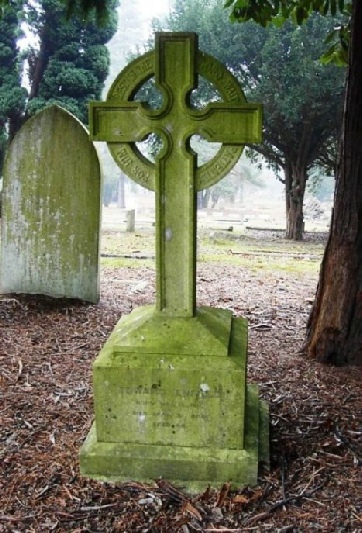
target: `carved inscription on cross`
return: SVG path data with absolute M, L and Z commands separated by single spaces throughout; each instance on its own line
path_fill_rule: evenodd
M 196 309 L 196 191 L 219 180 L 231 169 L 240 155 L 244 144 L 261 142 L 261 106 L 257 104 L 247 104 L 235 79 L 214 59 L 198 51 L 196 34 L 170 33 L 158 33 L 156 37 L 155 54 L 147 54 L 135 62 L 134 72 L 141 71 L 134 78 L 131 89 L 129 79 L 132 72 L 132 62 L 119 76 L 111 88 L 106 102 L 92 102 L 90 112 L 90 127 L 92 141 L 107 141 L 113 156 L 124 171 L 140 183 L 155 189 L 156 197 L 156 309 L 170 317 L 193 317 Z M 212 163 L 208 164 L 203 183 L 197 165 L 196 156 L 190 147 L 190 139 L 195 133 L 209 141 L 222 143 L 222 147 Z M 197 87 L 197 74 L 203 75 L 214 83 L 225 101 L 210 104 L 201 110 L 192 108 L 189 99 L 191 91 Z M 154 110 L 139 102 L 131 101 L 142 83 L 153 75 L 155 76 L 155 84 L 162 96 L 162 108 Z M 151 133 L 155 133 L 162 139 L 163 147 L 154 164 L 146 162 L 137 149 L 135 143 L 143 140 Z

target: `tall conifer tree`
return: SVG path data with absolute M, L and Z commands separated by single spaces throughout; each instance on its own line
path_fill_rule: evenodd
M 39 46 L 29 50 L 29 76 L 30 86 L 28 114 L 31 115 L 46 106 L 57 103 L 76 115 L 81 120 L 87 124 L 88 101 L 96 99 L 100 99 L 102 90 L 109 70 L 109 53 L 106 44 L 117 30 L 117 20 L 116 7 L 119 1 L 113 0 L 113 6 L 106 24 L 98 27 L 94 14 L 89 16 L 85 23 L 80 16 L 66 20 L 63 3 L 58 0 L 42 0 L 41 9 L 34 7 L 29 12 L 30 25 L 34 34 L 38 36 Z
M 117 10 L 118 0 L 110 0 L 108 18 L 104 24 L 98 25 L 95 13 L 89 13 L 85 20 L 82 11 L 74 12 L 71 18 L 67 19 L 64 3 L 60 0 L 42 0 L 38 3 L 31 3 L 18 0 L 11 0 L 5 7 L 0 18 L 0 176 L 4 153 L 7 145 L 26 119 L 38 111 L 52 104 L 56 103 L 70 111 L 86 124 L 88 120 L 88 104 L 90 100 L 100 99 L 109 68 L 109 54 L 106 44 L 117 30 Z M 26 20 L 33 36 L 32 43 L 26 51 L 20 52 L 18 44 L 21 34 L 21 24 Z M 27 59 L 28 67 L 23 73 L 23 64 Z M 28 82 L 23 78 L 28 73 Z M 28 85 L 27 89 L 21 85 Z
M 26 98 L 26 90 L 21 87 L 21 71 L 22 67 L 19 55 L 18 42 L 20 35 L 20 30 L 19 11 L 20 7 L 18 2 L 12 2 L 7 8 L 3 16 L 0 20 L 0 169 L 1 169 L 5 148 L 9 137 L 12 138 L 20 123 L 21 117 L 24 111 Z

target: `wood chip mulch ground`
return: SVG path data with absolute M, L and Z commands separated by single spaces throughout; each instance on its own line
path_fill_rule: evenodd
M 91 364 L 120 316 L 137 306 L 154 301 L 154 272 L 147 268 L 102 269 L 102 296 L 99 305 L 87 306 L 77 302 L 56 301 L 44 298 L 13 296 L 0 298 L 0 531 L 25 532 L 198 532 L 291 531 L 362 532 L 362 404 L 360 395 L 361 369 L 328 367 L 306 360 L 298 353 L 302 345 L 305 325 L 316 288 L 316 277 L 309 275 L 294 277 L 285 273 L 245 272 L 236 266 L 201 265 L 198 272 L 198 300 L 199 304 L 230 308 L 249 319 L 249 380 L 259 384 L 261 396 L 270 404 L 271 440 L 271 466 L 261 471 L 258 486 L 231 491 L 227 484 L 214 490 L 207 488 L 196 496 L 189 496 L 166 480 L 157 480 L 151 485 L 132 482 L 117 485 L 105 484 L 80 477 L 78 451 L 90 427 L 93 416 L 91 380 Z

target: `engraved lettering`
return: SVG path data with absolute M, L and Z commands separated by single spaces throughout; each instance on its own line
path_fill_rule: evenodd
M 134 88 L 134 87 L 143 81 L 144 77 L 148 75 L 152 71 L 153 65 L 153 61 L 152 57 L 145 57 L 121 74 L 119 78 L 115 80 L 115 85 L 111 89 L 109 96 L 109 98 L 128 99 Z
M 222 80 L 224 74 L 224 70 L 216 63 L 212 60 L 208 59 L 210 60 L 205 61 L 203 68 L 204 73 L 207 74 L 215 80 L 217 81 Z
M 130 394 L 151 396 L 152 395 L 159 394 L 159 389 L 151 386 L 140 386 L 136 387 L 123 387 L 119 390 L 125 394 Z M 200 389 L 176 389 L 174 392 L 175 396 L 179 397 L 188 398 L 192 397 L 199 398 L 200 396 Z M 221 388 L 217 387 L 215 389 L 211 389 L 202 396 L 206 399 L 211 398 L 219 398 L 223 397 L 223 392 Z M 151 400 L 136 400 L 138 405 L 155 405 L 155 401 Z M 167 406 L 167 401 L 165 405 Z
M 172 424 L 171 422 L 165 421 L 158 421 L 160 422 L 155 422 L 153 423 L 153 427 L 158 428 L 166 428 L 179 429 L 183 429 L 186 427 L 184 423 L 181 422 Z
M 234 85 L 231 81 L 228 81 L 224 86 L 224 90 L 227 96 L 230 101 L 240 101 L 240 97 Z
M 130 155 L 125 146 L 118 147 L 114 151 L 114 156 L 116 160 L 122 168 L 126 170 L 127 173 L 137 181 L 143 183 L 149 179 L 150 173 L 145 170 L 139 165 L 137 161 L 136 156 Z
M 200 170 L 200 178 L 204 186 L 210 186 L 209 179 L 211 182 L 211 184 L 217 181 L 222 178 L 229 169 L 235 162 L 235 158 L 239 156 L 239 153 L 235 147 L 223 147 L 215 158 L 212 164 L 205 168 L 201 167 Z

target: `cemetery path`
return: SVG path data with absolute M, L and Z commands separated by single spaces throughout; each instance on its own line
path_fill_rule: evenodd
M 271 467 L 261 471 L 259 486 L 230 493 L 227 485 L 190 498 L 166 482 L 156 481 L 151 487 L 136 483 L 115 486 L 80 478 L 77 452 L 92 423 L 91 364 L 120 316 L 133 308 L 154 301 L 153 270 L 149 268 L 104 268 L 102 274 L 103 293 L 99 305 L 85 306 L 78 302 L 52 301 L 45 298 L 25 297 L 3 297 L 0 301 L 0 449 L 2 468 L 0 479 L 0 531 L 23 532 L 164 532 L 325 531 L 362 531 L 362 492 L 361 485 L 362 433 L 360 385 L 362 369 L 328 367 L 306 360 L 300 355 L 305 325 L 316 287 L 316 273 L 294 274 L 261 270 L 243 270 L 232 264 L 201 264 L 198 271 L 198 304 L 230 308 L 249 319 L 249 380 L 259 384 L 262 396 L 269 402 L 271 417 Z

